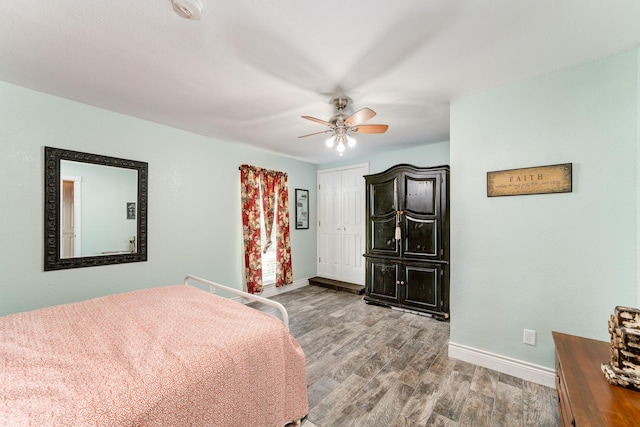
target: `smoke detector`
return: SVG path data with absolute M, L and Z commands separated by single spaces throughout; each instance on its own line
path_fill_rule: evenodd
M 186 19 L 195 20 L 199 20 L 202 12 L 202 4 L 200 0 L 172 0 L 173 8 L 176 13 L 180 16 Z

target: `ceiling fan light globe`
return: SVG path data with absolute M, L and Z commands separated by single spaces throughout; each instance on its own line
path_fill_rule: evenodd
M 342 156 L 342 154 L 345 150 L 345 145 L 344 145 L 341 140 L 337 146 L 337 150 Z
M 332 148 L 334 145 L 335 139 L 332 135 L 331 137 L 327 138 L 325 142 L 325 143 L 327 147 Z
M 348 136 L 346 137 L 347 141 L 347 145 L 350 147 L 354 147 L 356 144 L 356 139 L 350 136 Z

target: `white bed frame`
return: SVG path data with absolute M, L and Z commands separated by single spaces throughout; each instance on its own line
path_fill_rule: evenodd
M 216 294 L 216 288 L 242 297 L 251 301 L 256 301 L 275 308 L 279 310 L 281 314 L 283 323 L 287 330 L 289 330 L 289 317 L 285 307 L 281 304 L 263 297 L 252 294 L 223 285 L 191 275 L 186 275 L 184 279 L 184 284 L 188 286 L 190 280 L 209 286 L 210 292 Z

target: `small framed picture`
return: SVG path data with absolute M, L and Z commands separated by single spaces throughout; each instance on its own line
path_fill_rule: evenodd
M 136 203 L 134 202 L 128 202 L 126 203 L 127 211 L 127 220 L 135 220 L 136 218 Z
M 295 217 L 295 229 L 309 229 L 309 191 L 302 189 L 295 189 L 295 200 L 296 204 Z

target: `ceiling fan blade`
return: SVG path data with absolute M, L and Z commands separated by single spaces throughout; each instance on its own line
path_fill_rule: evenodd
M 384 133 L 388 130 L 388 125 L 378 124 L 366 124 L 364 125 L 360 125 L 356 127 L 352 128 L 352 132 L 363 134 L 375 134 Z
M 334 125 L 326 121 L 316 118 L 309 116 L 300 116 L 303 118 L 312 121 L 322 124 L 332 127 Z
M 331 130 L 324 130 L 326 131 L 322 131 L 313 133 L 300 136 L 297 138 L 302 138 L 311 136 L 315 135 L 329 133 L 333 131 Z
M 353 126 L 354 125 L 362 123 L 369 120 L 377 114 L 371 109 L 365 107 L 357 111 L 345 120 L 345 123 Z

